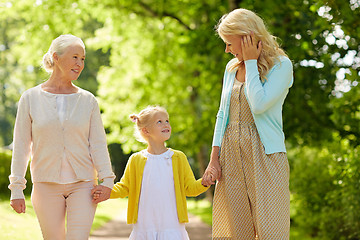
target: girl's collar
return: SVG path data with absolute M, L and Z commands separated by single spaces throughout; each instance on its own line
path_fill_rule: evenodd
M 171 150 L 173 149 L 168 148 L 164 153 L 158 154 L 152 154 L 147 151 L 147 149 L 145 149 L 141 151 L 142 155 L 147 158 L 151 157 L 154 158 L 160 158 L 158 157 L 162 158 L 171 159 L 173 154 L 175 153 Z

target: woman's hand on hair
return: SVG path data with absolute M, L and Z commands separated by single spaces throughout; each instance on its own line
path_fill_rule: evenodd
M 246 35 L 242 37 L 241 41 L 241 45 L 243 57 L 244 61 L 253 59 L 257 60 L 259 57 L 262 49 L 262 45 L 260 40 L 257 44 L 257 42 L 255 42 L 254 33 L 249 34 L 251 35 Z

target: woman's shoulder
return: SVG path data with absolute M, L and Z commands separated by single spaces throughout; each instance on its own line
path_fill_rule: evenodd
M 279 56 L 275 61 L 274 65 L 270 70 L 267 75 L 269 75 L 275 70 L 280 71 L 284 71 L 288 72 L 289 71 L 293 71 L 293 65 L 291 60 L 286 56 Z
M 41 92 L 41 84 L 40 84 L 36 86 L 28 89 L 24 91 L 21 95 L 21 98 L 25 98 L 30 97 L 34 95 L 36 95 Z
M 79 87 L 77 87 L 78 89 L 77 95 L 78 93 L 81 97 L 82 101 L 84 104 L 89 104 L 89 102 L 92 106 L 99 105 L 98 102 L 98 101 L 94 94 L 89 91 Z
M 293 65 L 291 60 L 286 56 L 279 56 L 276 62 L 275 63 L 275 67 L 276 65 L 280 65 L 280 66 L 284 64 L 285 66 L 289 67 Z
M 225 69 L 226 69 L 227 72 L 230 72 L 233 65 L 237 64 L 238 62 L 237 58 L 231 58 L 233 59 L 229 60 L 227 64 Z
M 90 98 L 96 99 L 95 95 L 89 91 L 84 89 L 77 86 L 78 90 L 78 94 L 82 94 L 80 95 Z
M 25 90 L 23 94 L 31 94 L 35 92 L 40 92 L 41 90 L 41 84 L 39 84 L 37 85 L 26 90 Z

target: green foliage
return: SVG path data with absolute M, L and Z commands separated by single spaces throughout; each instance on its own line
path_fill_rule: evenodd
M 335 98 L 343 93 L 340 89 L 341 82 L 335 75 L 341 69 L 351 72 L 344 79 L 350 83 L 359 79 L 358 60 L 350 62 L 343 60 L 349 57 L 349 52 L 358 53 L 360 37 L 359 31 L 355 30 L 359 28 L 359 6 L 355 8 L 356 3 L 349 3 L 349 1 L 325 1 L 321 0 L 301 1 L 290 1 L 270 0 L 264 1 L 241 1 L 241 7 L 249 8 L 257 12 L 266 22 L 271 32 L 280 39 L 281 45 L 285 50 L 294 64 L 294 85 L 291 89 L 284 106 L 284 128 L 288 141 L 294 144 L 302 144 L 319 145 L 325 139 L 331 141 L 333 132 L 341 131 L 340 126 L 335 124 L 330 116 L 336 111 L 330 103 Z
M 193 214 L 199 217 L 202 221 L 211 226 L 212 224 L 212 203 L 206 200 L 190 199 L 187 200 L 187 205 L 189 213 Z
M 10 190 L 8 189 L 9 181 L 8 177 L 10 174 L 11 156 L 11 152 L 9 151 L 0 150 L 0 176 L 2 176 L 0 179 L 0 194 L 9 193 Z
M 127 204 L 127 199 L 110 199 L 106 201 L 99 203 L 97 207 L 93 223 L 91 230 L 91 233 L 96 230 L 103 226 L 105 224 L 112 219 L 116 217 L 120 214 L 124 215 L 126 214 Z
M 360 239 L 360 152 L 360 146 L 352 149 L 348 140 L 341 140 L 335 137 L 338 141 L 331 143 L 324 143 L 322 148 L 306 147 L 292 148 L 289 154 L 290 163 L 292 167 L 291 172 L 291 187 L 297 210 L 294 219 L 294 224 L 300 227 L 313 236 L 317 236 L 319 239 L 330 240 Z
M 219 12 L 213 17 L 213 9 L 218 8 L 219 4 L 213 3 L 202 5 L 183 2 L 177 4 L 173 3 L 166 3 L 166 11 L 162 12 L 154 5 L 149 6 L 133 4 L 131 10 L 113 8 L 113 12 L 121 12 L 120 16 L 110 21 L 106 21 L 103 28 L 96 31 L 97 46 L 106 49 L 111 48 L 112 53 L 109 67 L 102 68 L 99 74 L 99 80 L 100 84 L 98 93 L 104 113 L 103 117 L 105 125 L 109 128 L 109 141 L 121 143 L 125 152 L 134 151 L 144 147 L 133 138 L 133 124 L 128 120 L 128 115 L 150 105 L 164 105 L 169 111 L 174 133 L 169 143 L 173 148 L 185 149 L 188 154 L 196 153 L 201 145 L 208 144 L 213 132 L 208 130 L 213 128 L 218 101 L 220 94 L 222 73 L 225 62 L 222 47 L 215 46 L 222 42 L 214 35 L 213 27 L 220 16 Z M 181 16 L 181 21 L 176 17 L 182 13 L 181 9 L 192 9 Z M 149 12 L 153 12 L 154 16 L 149 18 Z M 188 139 L 192 139 L 191 143 Z
M 121 178 L 126 167 L 126 165 L 131 154 L 124 154 L 120 144 L 114 143 L 113 143 L 108 146 L 108 148 L 111 160 L 111 165 L 112 163 L 113 170 L 116 176 L 115 182 L 119 181 Z
M 206 164 L 211 143 L 216 114 L 219 104 L 223 71 L 226 63 L 232 57 L 224 52 L 224 43 L 215 35 L 214 27 L 221 16 L 236 7 L 249 8 L 263 17 L 271 32 L 276 36 L 294 64 L 294 85 L 291 89 L 284 106 L 284 128 L 289 146 L 292 171 L 291 189 L 294 193 L 296 212 L 295 223 L 303 229 L 326 240 L 326 230 L 330 233 L 340 229 L 341 233 L 333 236 L 357 239 L 347 232 L 357 233 L 351 226 L 358 226 L 359 216 L 351 215 L 350 208 L 360 212 L 356 205 L 351 205 L 350 200 L 359 205 L 354 193 L 359 190 L 356 162 L 360 133 L 359 88 L 357 84 L 359 77 L 359 21 L 360 13 L 357 1 L 293 0 L 286 1 L 276 0 L 220 0 L 174 1 L 142 0 L 98 1 L 94 0 L 58 1 L 10 0 L 0 2 L 0 146 L 11 144 L 17 101 L 23 91 L 44 81 L 48 76 L 40 66 L 40 61 L 54 38 L 61 34 L 71 33 L 82 38 L 86 44 L 87 56 L 85 68 L 76 84 L 96 94 L 103 112 L 103 120 L 108 134 L 109 148 L 115 171 L 120 176 L 126 162 L 128 153 L 145 147 L 133 138 L 133 124 L 128 118 L 129 114 L 137 112 L 148 105 L 162 105 L 168 109 L 174 133 L 168 144 L 173 148 L 182 150 L 188 155 L 199 175 Z M 1 157 L 2 169 L 8 172 L 1 175 L 1 191 L 8 192 L 7 187 L 10 164 Z M 336 75 L 340 70 L 346 73 L 344 79 L 339 79 Z M 340 89 L 343 84 L 351 86 L 347 93 Z M 345 61 L 351 55 L 355 56 L 354 61 Z M 334 159 L 351 159 L 339 161 Z
M 8 188 L 9 183 L 9 179 L 8 176 L 10 175 L 11 167 L 11 151 L 7 150 L 1 150 L 0 148 L 0 177 L 1 175 L 0 182 L 0 195 L 5 196 L 10 196 L 10 191 Z M 32 186 L 30 172 L 29 167 L 26 174 L 27 185 L 26 189 L 24 191 L 25 194 L 30 194 Z
M 77 84 L 99 95 L 99 99 L 104 113 L 104 122 L 108 130 L 109 142 L 122 144 L 126 153 L 143 147 L 134 140 L 132 125 L 127 116 L 150 104 L 159 104 L 168 108 L 175 134 L 168 144 L 184 150 L 191 155 L 196 155 L 201 148 L 209 149 L 215 117 L 220 98 L 221 80 L 225 64 L 232 57 L 223 53 L 223 43 L 215 34 L 213 29 L 219 18 L 233 7 L 244 7 L 255 11 L 264 19 L 272 33 L 280 39 L 282 45 L 294 63 L 295 83 L 284 106 L 284 128 L 288 140 L 295 144 L 302 143 L 317 144 L 323 139 L 331 139 L 332 132 L 341 132 L 342 128 L 329 117 L 334 113 L 333 105 L 328 103 L 334 98 L 336 84 L 336 72 L 341 68 L 348 70 L 347 79 L 352 82 L 359 78 L 355 62 L 346 65 L 343 60 L 350 52 L 358 52 L 359 38 L 357 17 L 359 13 L 356 3 L 317 0 L 307 1 L 289 1 L 285 4 L 279 0 L 252 1 L 248 0 L 238 1 L 159 1 L 155 0 L 107 1 L 82 0 L 74 1 L 29 1 L 25 0 L 13 1 L 2 2 L 1 15 L 0 56 L 1 66 L 0 75 L 2 91 L 0 109 L 0 118 L 1 144 L 5 145 L 10 144 L 17 100 L 24 90 L 41 82 L 49 76 L 39 67 L 39 62 L 50 44 L 51 40 L 60 34 L 71 33 L 83 38 L 87 47 L 87 58 L 84 71 Z M 311 61 L 322 64 L 304 65 L 303 61 Z M 330 43 L 325 39 L 333 36 L 334 42 Z M 319 13 L 325 9 L 325 15 Z
M 19 214 L 14 211 L 11 207 L 9 198 L 1 195 L 2 199 L 0 199 L 0 213 L 2 217 L 0 220 L 1 239 L 8 240 L 12 239 L 13 240 L 42 239 L 42 235 L 41 232 L 40 227 L 36 218 L 35 212 L 32 206 L 31 201 L 28 196 L 25 201 L 26 203 L 26 214 Z
M 346 138 L 350 140 L 352 146 L 356 146 L 360 144 L 360 88 L 357 86 L 352 88 L 352 90 L 344 94 L 344 96 L 340 98 L 334 99 L 331 103 L 332 107 L 334 110 L 331 116 L 331 120 L 332 120 L 339 130 L 339 133 L 342 138 Z

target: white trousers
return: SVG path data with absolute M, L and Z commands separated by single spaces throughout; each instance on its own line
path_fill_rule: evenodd
M 91 188 L 92 190 L 94 184 L 91 180 L 86 182 L 79 182 L 68 184 L 44 183 L 34 183 L 31 197 L 32 203 L 40 225 L 44 240 L 88 240 L 96 209 L 96 204 L 92 204 Z M 65 229 L 65 215 L 67 222 L 67 226 Z

